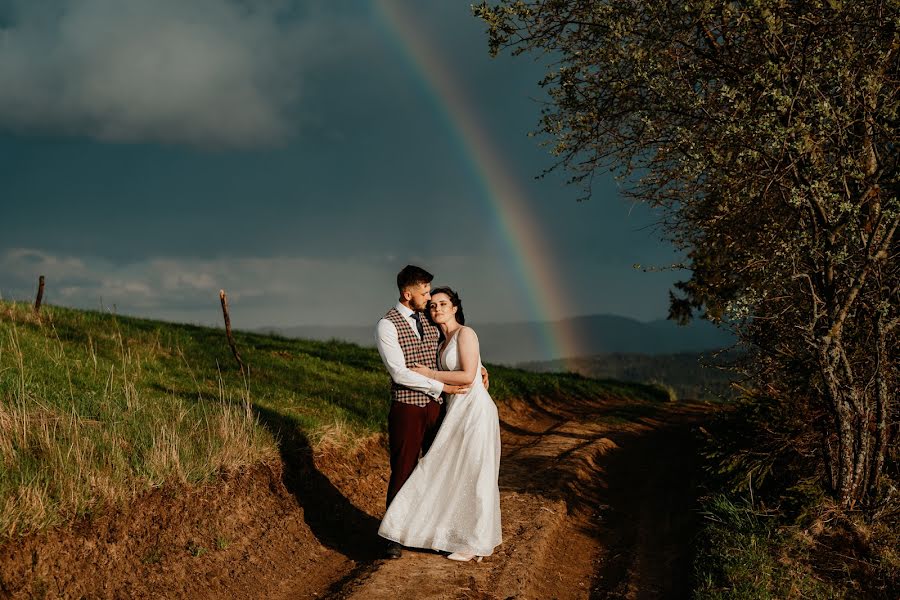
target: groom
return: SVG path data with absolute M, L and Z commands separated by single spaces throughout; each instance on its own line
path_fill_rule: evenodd
M 437 432 L 442 416 L 443 402 L 442 393 L 451 394 L 465 393 L 469 387 L 444 384 L 414 372 L 409 368 L 417 363 L 432 369 L 437 369 L 437 352 L 441 331 L 422 314 L 428 306 L 433 275 L 418 266 L 408 265 L 397 274 L 397 285 L 400 295 L 398 303 L 378 322 L 376 329 L 376 344 L 381 358 L 391 377 L 391 406 L 388 418 L 388 427 L 391 473 L 387 496 L 388 506 L 414 469 L 421 454 L 427 452 Z M 401 545 L 391 541 L 386 551 L 389 558 L 401 557 Z M 487 386 L 487 373 L 483 370 L 482 375 Z

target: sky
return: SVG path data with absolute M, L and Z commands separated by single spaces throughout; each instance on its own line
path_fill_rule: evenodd
M 666 316 L 668 289 L 684 272 L 643 272 L 632 265 L 666 267 L 677 260 L 647 208 L 625 200 L 611 175 L 597 176 L 590 201 L 577 202 L 582 190 L 566 184 L 565 172 L 537 178 L 554 159 L 529 132 L 537 129 L 544 93 L 538 84 L 548 65 L 533 55 L 490 57 L 484 25 L 471 15 L 469 1 L 129 0 L 0 0 L 0 295 L 7 300 L 33 299 L 38 276 L 46 275 L 45 302 L 190 323 L 217 324 L 221 318 L 217 291 L 227 290 L 235 328 L 374 323 L 396 301 L 395 274 L 409 262 L 435 273 L 435 283 L 458 289 L 471 322 L 550 320 L 604 312 L 648 321 Z

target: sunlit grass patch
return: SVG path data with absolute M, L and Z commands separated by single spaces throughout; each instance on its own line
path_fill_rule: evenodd
M 116 317 L 46 308 L 37 321 L 26 306 L 4 304 L 0 332 L 0 480 L 0 534 L 22 533 L 61 523 L 67 519 L 125 501 L 140 490 L 169 483 L 193 483 L 207 480 L 219 471 L 236 469 L 275 457 L 274 444 L 250 410 L 246 390 L 221 384 L 207 395 L 197 393 L 188 398 L 170 393 L 158 384 L 168 371 L 165 361 L 180 354 L 175 346 L 164 348 L 159 332 L 140 335 L 119 326 Z

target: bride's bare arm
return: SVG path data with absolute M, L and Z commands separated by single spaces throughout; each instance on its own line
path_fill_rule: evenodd
M 463 327 L 457 334 L 457 342 L 459 350 L 460 364 L 460 370 L 450 371 L 438 371 L 417 365 L 412 370 L 443 383 L 453 385 L 470 385 L 475 379 L 476 372 L 478 371 L 479 344 L 475 331 L 468 327 Z

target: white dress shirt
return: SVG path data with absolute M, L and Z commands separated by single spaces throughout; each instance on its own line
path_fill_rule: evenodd
M 376 327 L 376 345 L 383 362 L 393 381 L 397 384 L 425 393 L 434 398 L 439 397 L 443 390 L 444 384 L 436 380 L 426 377 L 407 368 L 404 354 L 399 342 L 396 325 L 384 317 L 378 323 Z M 415 321 L 412 317 L 413 311 L 401 303 L 397 303 L 394 308 L 406 319 L 416 336 L 420 337 Z

